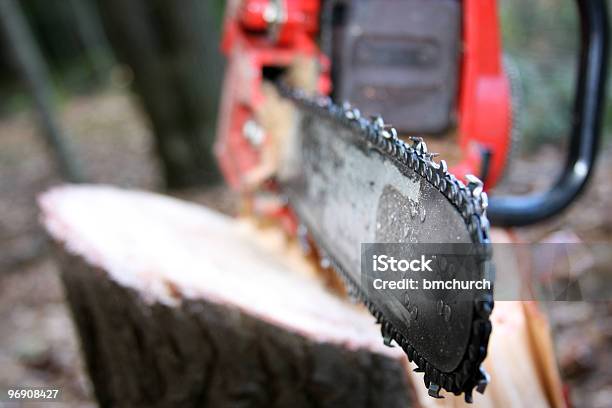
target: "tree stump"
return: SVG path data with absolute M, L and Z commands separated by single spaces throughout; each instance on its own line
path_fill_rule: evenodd
M 383 347 L 379 327 L 365 310 L 327 290 L 295 242 L 287 239 L 278 229 L 257 227 L 253 222 L 238 221 L 196 205 L 150 193 L 125 191 L 110 187 L 58 187 L 41 196 L 42 221 L 55 242 L 67 296 L 80 335 L 83 352 L 100 406 L 155 407 L 466 407 L 462 397 L 451 396 L 438 400 L 428 397 L 420 374 L 413 374 L 401 349 Z M 494 326 L 484 366 L 493 378 L 484 395 L 475 394 L 473 407 L 525 406 L 536 407 L 565 406 L 547 322 L 533 302 L 498 302 L 491 317 Z M 496 241 L 508 240 L 508 235 L 498 231 L 493 235 Z
M 58 187 L 40 197 L 42 220 L 57 246 L 67 297 L 80 335 L 83 352 L 100 406 L 221 407 L 404 407 L 413 405 L 414 394 L 409 380 L 406 360 L 399 349 L 383 347 L 378 327 L 363 309 L 333 295 L 313 276 L 313 270 L 296 247 L 275 230 L 259 231 L 251 224 L 237 221 L 198 206 L 144 192 L 129 192 L 109 187 Z

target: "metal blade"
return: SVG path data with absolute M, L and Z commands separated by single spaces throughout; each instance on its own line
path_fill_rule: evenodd
M 449 174 L 444 163 L 434 163 L 423 141 L 417 138 L 411 147 L 398 139 L 393 129 L 385 125 L 381 118 L 370 120 L 360 117 L 359 111 L 348 106 L 338 107 L 325 98 L 310 100 L 300 93 L 284 90 L 284 94 L 295 101 L 295 128 L 286 147 L 278 177 L 284 194 L 316 243 L 350 287 L 365 303 L 382 324 L 381 329 L 386 340 L 394 339 L 425 374 L 425 383 L 433 397 L 443 388 L 457 394 L 465 391 L 467 400 L 471 399 L 471 390 L 487 379 L 479 367 L 486 354 L 486 347 L 491 327 L 488 318 L 493 305 L 491 291 L 474 291 L 472 301 L 453 303 L 452 320 L 440 313 L 436 299 L 404 301 L 401 297 L 373 298 L 367 295 L 361 274 L 361 243 L 391 242 L 406 243 L 467 243 L 488 244 L 488 223 L 485 216 L 486 196 L 482 191 L 482 185 L 474 178 L 467 187 Z M 476 280 L 487 274 L 488 258 L 470 272 Z

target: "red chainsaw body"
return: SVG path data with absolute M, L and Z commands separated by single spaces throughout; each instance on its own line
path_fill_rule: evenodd
M 260 145 L 247 136 L 247 128 L 254 119 L 254 114 L 263 101 L 262 84 L 266 68 L 287 68 L 298 55 L 312 56 L 320 60 L 321 68 L 318 90 L 323 94 L 330 93 L 329 58 L 322 54 L 317 44 L 320 4 L 320 0 L 238 0 L 229 2 L 225 19 L 222 49 L 228 59 L 221 104 L 216 151 L 221 169 L 229 185 L 235 189 L 240 189 L 243 176 L 258 164 L 262 145 L 266 142 L 265 133 Z M 485 179 L 485 187 L 490 188 L 498 182 L 505 167 L 510 146 L 511 122 L 511 102 L 509 82 L 504 71 L 496 0 L 462 0 L 462 52 L 458 66 L 461 71 L 456 112 L 462 161 L 451 171 L 461 178 L 470 173 Z
M 500 180 L 507 162 L 509 150 L 511 146 L 512 119 L 510 87 L 503 65 L 501 39 L 496 0 L 463 0 L 463 43 L 458 118 L 459 144 L 464 158 L 460 164 L 452 169 L 458 178 L 471 173 L 483 178 L 486 188 L 491 188 Z M 483 159 L 489 157 L 488 170 L 483 173 Z
M 235 189 L 240 189 L 243 176 L 259 162 L 261 147 L 245 136 L 245 126 L 254 120 L 254 114 L 263 101 L 262 85 L 265 68 L 280 69 L 289 67 L 296 57 L 305 55 L 318 58 L 322 66 L 319 84 L 319 93 L 328 93 L 330 89 L 329 77 L 326 73 L 329 65 L 328 60 L 320 53 L 316 41 L 318 29 L 319 0 L 284 0 L 280 3 L 280 10 L 276 9 L 274 0 L 247 0 L 236 2 L 229 2 L 225 20 L 222 50 L 228 58 L 220 111 L 216 152 L 221 169 L 229 185 Z M 261 142 L 265 144 L 265 134 Z M 276 30 L 274 34 L 270 34 L 272 29 Z

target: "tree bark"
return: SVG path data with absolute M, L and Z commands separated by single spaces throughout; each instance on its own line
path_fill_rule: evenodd
M 134 74 L 134 87 L 150 119 L 167 187 L 180 188 L 215 183 L 221 179 L 212 151 L 215 135 L 217 110 L 222 72 L 222 59 L 219 53 L 220 22 L 216 15 L 216 1 L 185 0 L 180 2 L 157 0 L 106 0 L 98 2 L 108 36 L 119 59 L 130 67 Z
M 379 331 L 372 318 L 361 309 L 334 296 L 321 285 L 297 248 L 284 242 L 278 231 L 255 231 L 252 225 L 238 223 L 208 210 L 151 194 L 123 192 L 112 188 L 72 187 L 55 189 L 40 198 L 44 223 L 58 245 L 62 273 L 67 295 L 81 339 L 83 351 L 100 406 L 261 407 L 404 407 L 412 405 L 406 361 L 399 348 L 390 349 L 383 346 Z

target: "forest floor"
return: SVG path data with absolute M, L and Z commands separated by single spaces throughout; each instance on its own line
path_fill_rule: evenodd
M 63 400 L 67 406 L 95 406 L 91 387 L 87 379 L 79 353 L 78 341 L 70 319 L 57 269 L 48 243 L 38 223 L 36 196 L 41 192 L 61 182 L 37 133 L 32 113 L 24 112 L 0 120 L 0 390 L 16 385 L 53 386 L 63 389 Z M 90 182 L 112 184 L 128 188 L 159 190 L 160 183 L 147 123 L 131 99 L 123 92 L 115 90 L 72 99 L 62 110 L 62 121 Z M 577 406 L 608 407 L 612 396 L 612 302 L 555 302 L 546 306 L 554 332 L 556 350 L 563 377 Z M 536 227 L 515 230 L 517 235 L 528 242 L 540 242 L 551 238 L 603 242 L 612 242 L 612 145 L 602 151 L 594 180 L 583 197 L 561 217 Z M 554 147 L 543 147 L 534 155 L 515 159 L 504 190 L 520 193 L 544 186 L 553 179 L 563 159 L 562 153 Z M 210 190 L 185 192 L 179 195 L 230 213 L 235 212 L 235 201 L 230 193 L 221 186 Z M 608 269 L 612 262 L 610 253 L 596 255 L 594 261 Z M 602 278 L 602 285 L 610 285 L 612 271 Z

